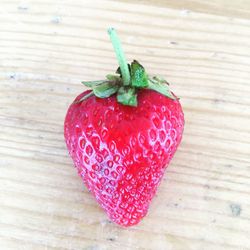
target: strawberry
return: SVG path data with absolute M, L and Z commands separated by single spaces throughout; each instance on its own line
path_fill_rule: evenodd
M 125 58 L 118 38 L 114 29 L 108 29 L 119 63 L 119 67 L 115 75 L 108 75 L 106 80 L 83 83 L 92 89 L 80 94 L 70 106 L 65 119 L 64 132 L 67 147 L 82 180 L 108 215 L 111 220 L 122 226 L 129 226 L 137 224 L 147 213 L 151 201 L 155 194 L 166 168 L 173 156 L 181 140 L 184 126 L 184 117 L 181 105 L 178 98 L 170 91 L 166 81 L 158 77 L 149 77 L 143 67 L 135 59 L 129 66 Z

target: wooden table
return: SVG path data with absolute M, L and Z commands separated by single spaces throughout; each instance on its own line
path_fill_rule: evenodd
M 0 249 L 84 249 L 88 250 L 113 249 L 167 249 L 177 250 L 230 249 L 243 250 L 250 249 L 250 26 L 250 2 L 218 0 L 208 1 L 129 1 L 66 0 L 62 1 L 4 0 L 0 2 L 0 72 L 1 76 L 0 91 Z M 138 59 L 151 74 L 159 74 L 165 76 L 181 99 L 185 111 L 186 125 L 183 141 L 167 171 L 148 215 L 138 226 L 123 229 L 110 222 L 83 185 L 75 170 L 66 150 L 63 135 L 63 121 L 68 106 L 76 95 L 85 89 L 79 81 L 99 79 L 116 69 L 117 63 L 106 30 L 110 25 L 118 29 L 128 60 Z

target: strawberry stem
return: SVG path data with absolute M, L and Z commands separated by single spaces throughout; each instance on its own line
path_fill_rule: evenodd
M 130 74 L 128 64 L 123 51 L 120 41 L 114 28 L 109 28 L 108 31 L 113 47 L 115 51 L 116 56 L 119 64 L 122 76 L 123 83 L 126 87 L 127 86 L 130 84 Z
M 143 89 L 150 89 L 160 93 L 171 99 L 177 99 L 172 93 L 169 88 L 167 81 L 157 76 L 151 77 L 147 74 L 143 66 L 139 62 L 135 60 L 130 64 L 128 64 L 123 51 L 120 41 L 114 28 L 109 28 L 108 31 L 119 65 L 115 75 L 107 75 L 105 80 L 97 81 L 86 82 L 82 82 L 85 86 L 90 88 L 93 90 L 87 94 L 78 101 L 74 103 L 78 103 L 94 95 L 99 98 L 107 98 L 115 94 L 118 103 L 125 105 L 132 106 L 137 106 L 137 96 L 138 90 Z

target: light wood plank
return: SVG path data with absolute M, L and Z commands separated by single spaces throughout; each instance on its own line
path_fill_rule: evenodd
M 175 1 L 98 1 L 44 1 L 32 0 L 25 2 L 11 0 L 0 2 L 0 81 L 0 244 L 3 249 L 157 249 L 181 250 L 186 249 L 250 249 L 249 233 L 250 229 L 250 98 L 250 34 L 249 3 L 245 1 Z M 100 79 L 117 68 L 117 63 L 106 30 L 110 26 L 115 26 L 120 34 L 128 60 L 138 59 L 151 74 L 160 74 L 166 77 L 175 93 L 180 97 L 185 112 L 186 126 L 182 144 L 168 169 L 147 217 L 137 226 L 125 229 L 111 223 L 81 182 L 68 155 L 63 138 L 63 121 L 68 106 L 76 96 L 85 89 L 80 83 L 81 80 Z

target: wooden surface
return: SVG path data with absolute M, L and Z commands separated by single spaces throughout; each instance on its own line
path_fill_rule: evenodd
M 169 1 L 147 1 L 97 1 L 93 0 L 35 1 L 2 0 L 0 4 L 0 187 L 0 249 L 84 249 L 88 250 L 113 249 L 164 249 L 179 250 L 250 249 L 250 61 L 250 2 L 218 0 L 209 1 L 178 1 L 178 5 Z M 183 141 L 167 171 L 147 217 L 138 226 L 127 229 L 120 228 L 110 222 L 83 185 L 75 170 L 66 150 L 63 135 L 63 121 L 68 106 L 75 96 L 84 89 L 79 81 L 99 79 L 116 69 L 117 63 L 106 30 L 110 26 L 117 27 L 129 60 L 136 58 L 153 74 L 160 74 L 166 77 L 181 100 L 185 112 L 186 124 Z

